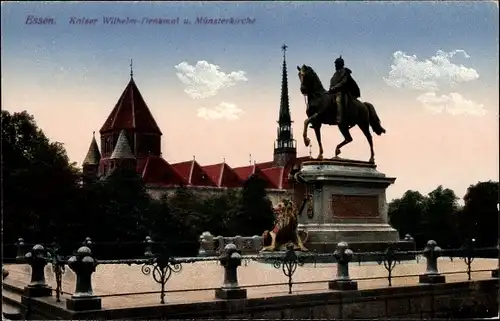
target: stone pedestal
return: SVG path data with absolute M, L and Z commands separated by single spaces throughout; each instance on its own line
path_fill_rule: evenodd
M 70 310 L 77 311 L 81 311 L 100 310 L 102 307 L 102 301 L 100 297 L 94 296 L 86 296 L 78 297 L 72 296 L 71 298 L 67 299 L 66 304 L 66 308 Z
M 52 296 L 52 288 L 49 286 L 45 284 L 41 285 L 29 285 L 24 288 L 24 295 L 28 297 L 43 297 Z
M 419 283 L 424 284 L 436 284 L 445 283 L 446 280 L 444 275 L 438 274 L 423 274 L 419 276 Z
M 328 284 L 329 289 L 333 290 L 344 291 L 349 291 L 358 290 L 358 285 L 356 281 L 350 280 L 332 280 L 334 281 L 329 281 Z
M 239 299 L 246 299 L 247 297 L 247 290 L 242 288 L 220 288 L 215 290 L 215 297 L 218 299 L 228 300 Z
M 414 242 L 400 241 L 398 232 L 388 224 L 386 193 L 387 187 L 394 183 L 395 179 L 377 171 L 374 163 L 340 159 L 338 160 L 309 161 L 303 163 L 297 178 L 306 185 L 307 193 L 312 195 L 312 210 L 305 207 L 299 215 L 299 230 L 307 231 L 308 239 L 305 245 L 310 250 L 320 252 L 333 252 L 337 244 L 342 241 L 349 243 L 351 249 L 356 252 L 384 251 L 390 243 L 402 250 L 414 250 Z

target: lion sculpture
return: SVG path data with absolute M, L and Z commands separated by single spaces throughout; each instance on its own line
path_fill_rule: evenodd
M 266 230 L 263 234 L 263 246 L 262 251 L 276 251 L 281 250 L 289 243 L 293 244 L 295 250 L 308 251 L 304 244 L 307 240 L 307 233 L 303 232 L 299 233 L 298 228 L 297 209 L 291 200 L 282 200 L 274 209 L 276 217 L 274 230 L 270 231 Z

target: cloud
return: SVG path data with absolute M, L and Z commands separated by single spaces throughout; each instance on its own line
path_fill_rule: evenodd
M 203 118 L 207 120 L 216 120 L 220 119 L 231 120 L 237 120 L 244 113 L 242 109 L 238 108 L 235 104 L 223 102 L 217 106 L 213 108 L 199 108 L 198 111 L 197 116 Z
M 421 102 L 427 109 L 433 113 L 438 114 L 438 113 L 447 112 L 453 115 L 465 115 L 482 116 L 486 114 L 486 110 L 484 109 L 484 105 L 476 103 L 472 101 L 465 99 L 461 94 L 457 93 L 451 93 L 448 95 L 442 95 L 438 96 L 433 92 L 428 92 L 417 97 L 417 100 Z
M 466 58 L 471 58 L 464 50 L 456 50 L 449 52 L 438 50 L 436 54 L 429 59 L 419 61 L 416 55 L 408 55 L 401 51 L 396 51 L 393 55 L 393 62 L 388 77 L 384 77 L 384 81 L 391 87 L 430 91 L 436 91 L 444 85 L 452 86 L 457 83 L 468 82 L 479 78 L 479 74 L 475 69 L 466 67 L 463 65 L 457 65 L 450 61 L 451 58 L 460 53 Z
M 216 95 L 221 89 L 233 86 L 240 81 L 248 81 L 244 71 L 234 71 L 227 73 L 220 71 L 220 66 L 211 64 L 206 61 L 198 61 L 194 67 L 186 62 L 182 62 L 175 66 L 179 80 L 186 86 L 185 91 L 190 97 L 195 99 L 211 97 Z

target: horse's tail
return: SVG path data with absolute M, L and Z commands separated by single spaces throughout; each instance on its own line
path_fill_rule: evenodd
M 381 122 L 378 116 L 374 106 L 370 103 L 366 102 L 363 103 L 368 107 L 369 118 L 369 122 L 372 129 L 377 135 L 382 135 L 380 134 L 386 133 L 386 130 L 382 127 Z

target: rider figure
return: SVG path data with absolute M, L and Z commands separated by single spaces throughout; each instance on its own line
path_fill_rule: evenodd
M 334 94 L 337 110 L 336 116 L 337 114 L 336 120 L 337 124 L 340 124 L 342 120 L 342 115 L 344 110 L 346 106 L 346 102 L 349 97 L 345 97 L 350 94 L 354 98 L 360 98 L 360 92 L 359 88 L 354 80 L 351 75 L 351 70 L 344 67 L 344 61 L 341 56 L 334 61 L 336 71 L 332 77 L 330 83 L 330 88 L 328 92 Z

